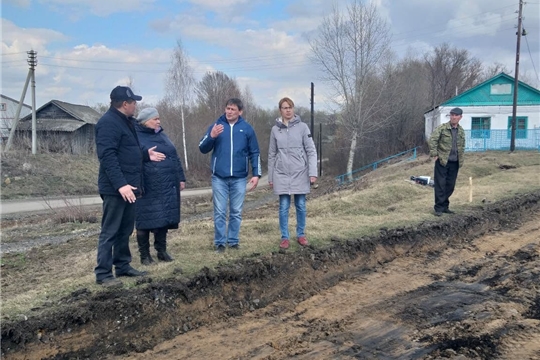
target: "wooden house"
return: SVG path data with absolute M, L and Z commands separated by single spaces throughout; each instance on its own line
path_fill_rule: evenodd
M 94 152 L 95 148 L 95 142 L 94 138 L 95 126 L 101 115 L 95 110 L 88 106 L 72 104 L 56 100 L 52 100 L 39 108 L 36 112 L 38 146 L 45 151 L 58 152 L 62 152 L 74 154 L 85 154 Z M 31 139 L 32 123 L 32 115 L 30 114 L 21 119 L 17 127 L 18 140 L 26 143 Z

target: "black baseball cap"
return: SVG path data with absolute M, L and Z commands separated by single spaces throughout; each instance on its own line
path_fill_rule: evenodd
M 454 108 L 450 110 L 450 114 L 461 115 L 462 115 L 463 111 L 459 108 L 458 107 Z
M 133 100 L 138 101 L 142 100 L 142 96 L 136 95 L 135 95 L 129 87 L 123 86 L 117 86 L 112 90 L 110 95 L 110 99 L 114 101 L 124 101 Z

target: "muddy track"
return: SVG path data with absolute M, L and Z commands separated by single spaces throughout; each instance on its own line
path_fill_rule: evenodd
M 43 315 L 2 324 L 2 355 L 6 358 L 40 358 L 45 359 L 102 358 L 109 356 L 145 352 L 166 340 L 214 324 L 226 324 L 242 315 L 250 314 L 263 309 L 267 316 L 278 315 L 282 310 L 276 303 L 299 303 L 343 282 L 354 281 L 400 258 L 422 257 L 435 262 L 445 249 L 470 246 L 471 241 L 494 230 L 512 229 L 540 212 L 540 192 L 534 192 L 469 212 L 400 229 L 382 230 L 379 236 L 335 242 L 326 249 L 307 248 L 296 253 L 263 255 L 241 260 L 231 265 L 218 267 L 215 271 L 204 269 L 190 280 L 180 276 L 139 288 L 94 294 L 83 288 L 61 301 L 56 308 Z M 490 315 L 478 310 L 479 304 L 497 304 L 499 298 L 513 297 L 512 289 L 518 286 L 532 286 L 540 282 L 540 273 L 537 268 L 538 249 L 532 246 L 517 250 L 509 260 L 519 263 L 519 267 L 502 266 L 488 258 L 483 262 L 476 262 L 472 267 L 460 266 L 437 281 L 395 297 L 391 302 L 362 306 L 361 311 L 368 313 L 382 306 L 392 310 L 392 315 L 403 320 L 409 327 L 398 327 L 380 324 L 380 338 L 367 341 L 353 338 L 341 339 L 338 334 L 354 326 L 354 317 L 337 321 L 314 320 L 303 325 L 307 330 L 295 339 L 301 342 L 322 340 L 345 344 L 342 356 L 366 358 L 401 358 L 382 355 L 381 349 L 393 349 L 406 358 L 426 358 L 451 357 L 459 353 L 467 358 L 491 359 L 495 356 L 511 358 L 524 342 L 530 343 L 539 336 L 540 293 L 522 298 L 516 295 L 514 301 L 522 304 L 524 320 L 482 332 L 467 332 L 467 320 L 470 313 L 480 318 Z M 401 332 L 418 333 L 418 337 L 407 343 L 385 343 Z M 266 358 L 284 358 L 302 353 L 286 351 L 291 342 L 270 345 L 281 348 L 287 356 Z M 474 282 L 464 281 L 474 276 L 481 277 L 484 272 L 490 276 Z M 298 313 L 285 320 L 298 321 L 302 315 Z M 255 348 L 248 358 L 262 355 Z M 486 287 L 495 288 L 495 292 L 487 292 Z M 517 336 L 508 337 L 513 331 Z M 421 342 L 421 347 L 412 345 Z M 303 358 L 318 358 L 312 355 Z

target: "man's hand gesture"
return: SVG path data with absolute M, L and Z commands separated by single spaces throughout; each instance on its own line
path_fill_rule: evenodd
M 210 137 L 214 139 L 218 137 L 224 130 L 224 128 L 222 124 L 219 124 L 215 123 L 210 133 Z

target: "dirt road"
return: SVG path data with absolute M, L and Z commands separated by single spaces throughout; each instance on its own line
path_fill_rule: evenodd
M 326 249 L 306 248 L 290 254 L 273 253 L 220 265 L 214 270 L 206 269 L 189 279 L 180 275 L 140 287 L 94 294 L 86 289 L 79 289 L 57 303 L 52 311 L 39 316 L 11 320 L 2 324 L 2 357 L 8 359 L 69 359 L 73 358 L 112 359 L 382 359 L 540 359 L 540 192 L 533 192 L 467 213 L 450 216 L 405 228 L 381 229 L 380 236 L 337 241 Z
M 538 215 L 515 231 L 501 231 L 478 238 L 469 243 L 435 252 L 401 257 L 366 274 L 357 274 L 301 302 L 279 301 L 266 308 L 256 310 L 246 315 L 194 330 L 158 345 L 153 350 L 116 359 L 301 359 L 429 359 L 442 358 L 465 359 L 540 359 L 540 216 Z M 300 276 L 295 286 L 310 282 L 310 276 Z

